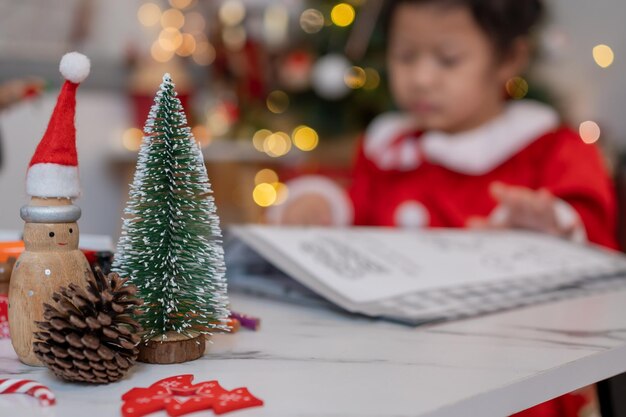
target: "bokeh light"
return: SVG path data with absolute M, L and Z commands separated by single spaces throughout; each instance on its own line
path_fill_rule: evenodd
M 273 205 L 280 205 L 284 203 L 288 198 L 288 187 L 284 183 L 278 182 L 273 182 L 271 185 L 273 186 L 276 192 L 276 197 L 275 201 Z
M 614 53 L 612 49 L 607 45 L 601 44 L 595 46 L 592 51 L 593 57 L 597 65 L 603 68 L 607 68 L 613 63 L 614 59 Z
M 227 26 L 234 26 L 240 24 L 243 20 L 245 18 L 246 12 L 245 6 L 243 4 L 240 0 L 226 0 L 222 5 L 219 10 L 219 17 L 222 23 Z
M 286 154 L 290 151 L 291 147 L 291 141 L 289 136 L 285 133 L 280 131 L 271 134 L 264 139 L 263 145 L 263 149 L 266 154 L 272 157 L 278 157 L 282 156 Z
M 270 93 L 267 98 L 266 101 L 267 108 L 273 113 L 280 114 L 284 112 L 288 109 L 290 102 L 288 95 L 284 92 L 280 90 L 275 90 Z
M 252 140 L 254 148 L 260 152 L 265 152 L 264 147 L 264 143 L 266 138 L 272 134 L 272 132 L 266 129 L 261 129 L 254 133 Z
M 363 89 L 368 90 L 374 90 L 379 87 L 380 83 L 380 76 L 377 70 L 373 68 L 367 68 L 365 69 L 366 79 L 364 86 L 363 84 Z
M 332 8 L 331 15 L 331 19 L 334 24 L 341 27 L 345 27 L 350 25 L 354 20 L 356 14 L 354 8 L 350 4 L 344 3 L 339 3 Z
M 172 8 L 172 9 L 165 10 L 161 16 L 161 24 L 163 28 L 171 28 L 180 29 L 184 25 L 185 19 L 184 15 L 180 10 Z
M 194 52 L 192 54 L 192 58 L 197 65 L 202 65 L 204 66 L 212 64 L 215 60 L 216 54 L 215 48 L 207 41 L 203 41 L 201 42 L 197 42 Z
M 580 124 L 579 129 L 579 133 L 581 138 L 585 143 L 590 144 L 597 142 L 599 140 L 601 133 L 600 127 L 593 121 L 585 121 Z
M 310 151 L 316 148 L 319 142 L 319 137 L 316 131 L 310 127 L 302 125 L 295 128 L 292 134 L 292 137 L 294 145 L 301 150 L 306 151 Z
M 163 63 L 168 62 L 172 58 L 174 54 L 173 50 L 167 50 L 163 49 L 159 41 L 157 40 L 152 44 L 151 51 L 151 55 L 154 60 L 158 62 Z
M 201 147 L 205 147 L 209 145 L 212 140 L 211 135 L 209 130 L 206 126 L 202 125 L 195 125 L 191 130 L 194 137 Z
M 122 143 L 125 148 L 130 151 L 139 151 L 143 136 L 143 132 L 137 128 L 130 128 L 123 132 L 122 139 Z
M 318 58 L 313 65 L 310 77 L 310 83 L 314 92 L 321 97 L 328 100 L 338 100 L 348 95 L 351 90 L 346 84 L 344 78 L 346 73 L 352 66 L 345 55 L 338 53 L 332 53 Z
M 191 11 L 193 12 L 186 13 L 185 18 L 184 30 L 190 33 L 199 34 L 204 32 L 206 28 L 206 21 L 204 17 L 201 13 L 195 11 Z
M 172 52 L 177 50 L 181 46 L 183 42 L 183 37 L 181 33 L 176 29 L 171 27 L 167 27 L 161 31 L 158 38 L 158 42 L 160 46 L 163 50 Z
M 210 43 L 208 38 L 206 34 L 204 33 L 193 33 L 194 38 L 196 39 L 196 43 L 198 44 L 203 43 Z
M 280 180 L 277 174 L 274 170 L 268 168 L 264 168 L 257 172 L 255 176 L 255 184 L 257 185 L 261 183 L 267 183 L 271 184 L 276 183 Z
M 324 26 L 325 20 L 323 14 L 319 10 L 313 9 L 308 9 L 301 13 L 300 20 L 300 25 L 303 31 L 310 34 L 316 33 L 320 31 Z
M 277 198 L 277 194 L 276 190 L 274 186 L 268 183 L 262 183 L 257 185 L 256 185 L 253 191 L 253 199 L 256 204 L 262 207 L 268 207 L 275 203 Z
M 270 47 L 283 45 L 288 38 L 289 20 L 289 13 L 286 7 L 279 3 L 277 4 L 272 4 L 266 8 L 263 20 L 263 32 L 266 44 Z
M 521 77 L 517 76 L 511 78 L 506 82 L 505 87 L 508 94 L 511 98 L 516 99 L 521 99 L 525 97 L 528 92 L 529 86 L 526 80 Z
M 194 0 L 169 0 L 170 5 L 173 7 L 180 9 L 184 9 L 190 6 L 191 4 Z
M 354 67 L 349 68 L 344 75 L 344 81 L 347 86 L 353 89 L 358 89 L 364 86 L 366 81 L 366 72 L 362 68 L 357 66 L 352 66 Z
M 144 26 L 149 27 L 158 24 L 161 18 L 161 11 L 160 7 L 156 4 L 148 2 L 143 4 L 139 7 L 137 15 L 140 23 Z
M 176 52 L 179 56 L 185 57 L 189 56 L 193 54 L 196 48 L 196 42 L 194 36 L 188 33 L 182 34 L 182 42 L 180 46 Z
M 210 133 L 214 136 L 223 136 L 229 131 L 230 127 L 230 122 L 227 115 L 223 110 L 218 108 L 209 113 L 208 118 L 208 124 Z

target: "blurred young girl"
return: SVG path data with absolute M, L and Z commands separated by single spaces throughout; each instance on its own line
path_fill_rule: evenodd
M 524 228 L 582 242 L 589 241 L 615 248 L 615 212 L 612 186 L 596 146 L 584 144 L 579 136 L 561 123 L 556 112 L 548 106 L 528 100 L 507 101 L 504 87 L 507 81 L 525 71 L 530 55 L 530 32 L 542 14 L 541 0 L 390 0 L 387 12 L 387 63 L 391 90 L 400 112 L 382 114 L 371 123 L 360 143 L 350 189 L 345 191 L 326 178 L 316 176 L 302 177 L 290 182 L 290 200 L 267 213 L 271 221 L 283 224 L 364 225 L 424 227 Z M 536 407 L 521 414 L 525 417 L 577 416 L 587 401 L 584 392 L 579 395 L 568 395 Z

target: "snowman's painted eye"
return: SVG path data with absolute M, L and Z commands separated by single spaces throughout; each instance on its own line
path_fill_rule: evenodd
M 51 238 L 55 236 L 55 233 L 54 232 L 50 232 L 49 235 Z
M 73 230 L 71 227 L 69 230 L 70 235 L 72 232 L 73 234 Z

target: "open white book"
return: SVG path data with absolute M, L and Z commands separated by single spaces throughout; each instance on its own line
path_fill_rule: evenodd
M 338 306 L 351 312 L 386 318 L 413 324 L 458 318 L 556 299 L 581 295 L 626 286 L 626 256 L 591 245 L 581 245 L 545 235 L 520 231 L 472 231 L 453 229 L 406 230 L 386 228 L 314 228 L 247 225 L 232 227 L 230 233 L 287 275 Z

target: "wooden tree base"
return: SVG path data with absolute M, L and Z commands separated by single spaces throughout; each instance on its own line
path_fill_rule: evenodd
M 201 334 L 191 338 L 177 333 L 167 333 L 165 339 L 157 337 L 139 345 L 139 352 L 137 360 L 145 363 L 162 364 L 167 364 L 180 363 L 194 360 L 199 358 L 204 354 L 206 346 L 205 335 Z

